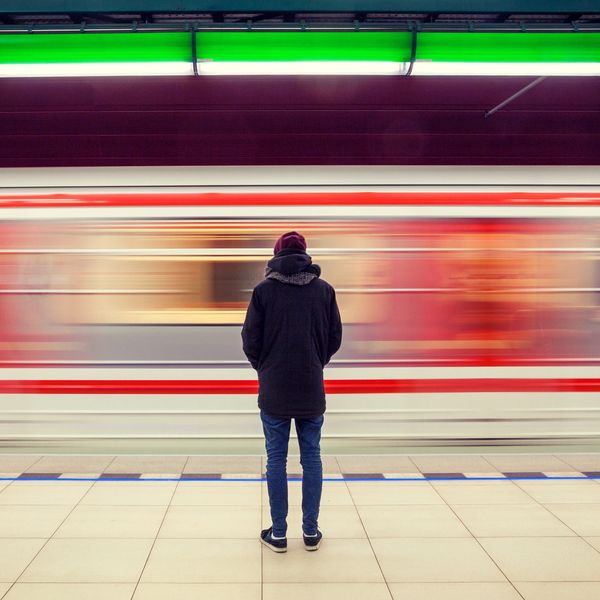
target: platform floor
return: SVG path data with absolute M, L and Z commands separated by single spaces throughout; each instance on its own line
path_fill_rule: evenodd
M 270 524 L 266 483 L 260 479 L 263 463 L 262 457 L 0 455 L 0 598 L 8 600 L 185 599 L 270 600 L 278 599 L 411 600 L 597 600 L 600 596 L 600 454 L 544 455 L 428 455 L 418 456 L 327 456 L 320 527 L 326 537 L 319 552 L 305 552 L 300 541 L 300 481 L 290 481 L 289 551 L 278 555 L 258 543 L 258 530 Z M 301 473 L 296 457 L 290 457 L 290 475 Z

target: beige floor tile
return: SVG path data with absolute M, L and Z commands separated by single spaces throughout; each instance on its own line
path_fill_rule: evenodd
M 543 473 L 550 479 L 553 478 L 562 478 L 567 477 L 571 478 L 584 479 L 581 473 L 577 471 L 555 472 L 549 472 L 547 471 Z
M 13 582 L 25 568 L 44 544 L 48 540 L 44 539 L 25 539 L 5 538 L 0 540 L 0 582 Z
M 54 487 L 59 485 L 64 487 L 73 486 L 77 486 L 81 488 L 91 488 L 95 482 L 90 480 L 92 478 L 88 477 L 75 480 L 64 479 L 61 477 L 54 479 L 30 479 L 32 480 L 23 479 L 16 480 L 12 482 L 11 487 L 19 487 L 23 488 L 36 487 L 38 488 L 44 486 Z M 97 474 L 92 476 L 97 477 Z
M 501 476 L 496 477 L 491 473 L 482 473 L 479 475 L 475 475 L 475 477 L 490 477 L 493 479 L 430 479 L 431 484 L 435 490 L 445 487 L 455 487 L 466 483 L 469 488 L 472 488 L 478 485 L 492 485 L 496 483 L 500 483 L 508 487 L 512 482 L 505 477 Z M 472 478 L 474 473 L 469 473 Z
M 392 600 L 387 585 L 383 583 L 268 583 L 263 585 L 263 600 L 280 600 L 284 598 L 288 600 Z
M 556 504 L 547 504 L 544 506 L 579 535 L 584 536 L 600 536 L 600 504 L 593 504 L 581 503 L 577 504 L 560 503 Z
M 512 537 L 508 538 L 480 538 L 480 542 L 504 572 L 511 581 L 600 581 L 600 554 L 579 538 L 561 537 L 553 537 L 521 538 Z
M 135 588 L 135 583 L 16 583 L 2 600 L 123 600 L 129 600 Z
M 465 484 L 469 487 L 482 486 L 487 486 L 498 483 L 508 486 L 513 482 L 499 473 L 476 474 L 470 472 L 468 477 L 476 477 L 472 479 L 468 478 L 462 479 L 430 479 L 432 486 L 436 489 L 447 486 L 456 486 L 460 484 Z M 481 475 L 487 478 L 485 479 L 480 479 Z
M 128 456 L 117 456 L 104 471 L 107 473 L 181 473 L 187 460 L 187 456 L 153 456 L 149 455 L 139 456 Z
M 114 480 L 99 480 L 94 483 L 94 488 L 111 488 L 126 489 L 131 488 L 156 489 L 169 490 L 172 492 L 178 487 L 178 481 L 164 480 L 156 480 L 141 478 L 129 480 L 128 479 Z
M 542 455 L 497 454 L 495 455 L 485 455 L 486 460 L 492 465 L 502 472 L 533 472 L 556 471 L 568 471 L 572 469 L 567 463 L 552 455 Z
M 441 505 L 422 506 L 418 505 L 404 505 L 402 506 L 362 506 L 358 508 L 361 519 L 370 538 L 430 537 L 472 537 L 449 507 Z
M 512 504 L 504 505 L 453 505 L 454 509 L 462 521 L 476 537 L 511 536 L 517 537 L 526 536 L 575 536 L 574 532 L 555 517 L 543 507 L 535 504 L 518 505 Z
M 42 455 L 14 454 L 0 454 L 0 472 L 22 472 L 29 468 L 42 458 Z
M 365 538 L 366 534 L 355 507 L 345 506 L 322 506 L 320 510 L 319 519 L 319 528 L 327 538 L 340 538 L 344 539 L 361 538 Z M 302 538 L 302 514 L 301 507 L 297 506 L 293 506 L 289 508 L 287 521 L 288 525 L 287 538 Z M 263 507 L 263 523 L 265 528 L 271 524 L 271 519 L 268 505 Z
M 72 512 L 54 535 L 55 538 L 155 538 L 166 510 L 166 506 L 96 506 L 78 505 Z
M 63 583 L 74 582 L 99 583 L 104 582 L 116 583 L 137 582 L 153 542 L 149 539 L 50 539 L 19 579 L 20 582 L 58 582 Z
M 373 473 L 385 473 L 412 472 L 417 470 L 414 464 L 408 456 L 378 455 L 367 455 L 365 456 L 338 456 L 337 459 L 342 473 L 362 473 L 366 474 Z
M 258 505 L 246 507 L 242 506 L 177 506 L 171 505 L 168 510 L 159 533 L 159 538 L 207 538 L 256 539 L 259 534 L 261 523 L 260 507 Z
M 390 587 L 394 600 L 483 600 L 522 600 L 522 598 L 510 583 L 391 583 Z
M 221 506 L 261 506 L 261 482 L 246 483 L 242 482 L 220 482 L 209 484 L 198 482 L 181 482 L 176 490 L 172 501 L 172 505 Z
M 600 503 L 600 486 L 591 481 L 522 481 L 518 483 L 519 487 L 536 500 L 541 503 Z
M 599 551 L 600 551 L 600 537 L 589 537 L 589 536 L 585 538 L 591 545 Z
M 131 485 L 110 485 L 100 482 L 94 486 L 82 500 L 81 505 L 156 505 L 160 506 L 167 505 L 170 501 L 173 494 L 173 489 L 170 485 L 165 487 L 159 486 L 154 486 L 144 483 L 139 483 Z
M 51 485 L 43 486 L 34 486 L 15 484 L 10 485 L 0 493 L 0 505 L 73 505 L 80 501 L 91 487 L 87 484 L 81 485 L 72 485 L 64 486 L 59 483 Z
M 215 583 L 211 584 L 195 583 L 188 584 L 168 583 L 140 583 L 132 600 L 163 600 L 168 597 L 177 600 L 261 600 L 261 585 L 257 583 L 243 583 L 237 584 Z
M 69 513 L 72 507 L 68 505 L 40 506 L 29 505 L 1 505 L 0 510 L 0 538 L 9 538 L 13 537 L 26 538 L 50 538 L 55 531 Z
M 386 539 L 380 538 L 371 541 L 387 582 L 493 582 L 506 581 L 504 576 L 475 540 L 455 538 L 433 538 L 429 539 L 407 538 Z
M 465 482 L 460 482 L 453 485 L 443 485 L 433 484 L 433 486 L 446 502 L 450 504 L 535 504 L 535 501 L 522 490 L 511 482 L 504 482 L 498 481 L 484 484 Z
M 162 539 L 157 539 L 141 578 L 143 583 L 160 582 L 187 583 L 250 582 L 260 582 L 261 572 L 260 544 L 258 540 L 209 539 Z
M 600 471 L 600 453 L 578 454 L 575 453 L 571 454 L 561 454 L 556 457 L 568 464 L 575 469 L 579 471 Z
M 184 470 L 185 473 L 200 473 L 202 474 L 227 473 L 254 474 L 258 477 L 261 471 L 261 456 L 190 456 Z
M 288 540 L 288 552 L 284 554 L 276 554 L 267 548 L 263 547 L 263 582 L 268 583 L 309 583 L 334 582 L 338 583 L 367 582 L 384 582 L 383 578 L 368 540 L 356 539 L 324 539 L 320 549 L 316 552 L 305 552 L 301 540 Z
M 422 504 L 443 505 L 444 501 L 436 491 L 427 481 L 420 482 L 349 482 L 348 487 L 356 505 L 389 505 L 412 504 Z
M 417 466 L 421 472 L 428 473 L 465 473 L 469 472 L 482 473 L 496 473 L 499 471 L 481 456 L 467 455 L 411 455 L 411 459 Z
M 86 472 L 93 473 L 100 473 L 113 462 L 114 456 L 76 455 L 49 455 L 43 457 L 33 465 L 28 468 L 26 471 L 40 473 L 82 473 Z
M 0 598 L 3 598 L 4 594 L 8 591 L 12 584 L 10 583 L 4 583 L 0 582 Z
M 600 597 L 600 583 L 596 582 L 516 582 L 515 585 L 525 600 L 598 600 Z

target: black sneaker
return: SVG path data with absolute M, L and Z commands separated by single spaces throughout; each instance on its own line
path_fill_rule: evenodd
M 261 542 L 275 552 L 280 553 L 287 552 L 287 538 L 281 539 L 273 539 L 272 534 L 272 527 L 268 528 L 270 529 L 262 530 L 260 536 Z
M 322 533 L 318 530 L 316 536 L 308 536 L 303 533 L 304 546 L 307 551 L 315 551 L 319 548 L 322 538 Z

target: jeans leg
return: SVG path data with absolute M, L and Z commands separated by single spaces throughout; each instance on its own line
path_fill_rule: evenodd
M 302 492 L 303 532 L 308 535 L 313 535 L 317 533 L 319 511 L 322 492 L 322 482 L 323 474 L 320 447 L 321 430 L 324 420 L 323 415 L 313 419 L 295 419 L 296 429 L 298 436 L 303 472 Z
M 273 527 L 273 536 L 282 537 L 286 536 L 287 528 L 288 498 L 287 477 L 286 468 L 291 421 L 290 419 L 279 419 L 272 417 L 261 411 L 261 417 L 265 439 L 267 459 L 266 473 L 271 515 Z

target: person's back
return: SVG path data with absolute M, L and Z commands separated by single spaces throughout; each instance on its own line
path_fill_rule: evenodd
M 320 434 L 326 406 L 322 370 L 341 345 L 342 326 L 334 288 L 320 277 L 320 267 L 312 263 L 303 237 L 294 231 L 280 237 L 274 248 L 275 257 L 268 262 L 264 280 L 254 288 L 242 331 L 243 349 L 259 379 L 259 404 L 267 448 L 267 478 L 273 527 L 261 532 L 261 540 L 272 549 L 281 552 L 286 550 L 287 485 L 286 464 L 291 418 L 295 419 L 303 469 L 303 527 L 305 547 L 310 550 L 318 549 L 321 537 L 317 524 L 322 484 L 322 467 L 320 455 Z

